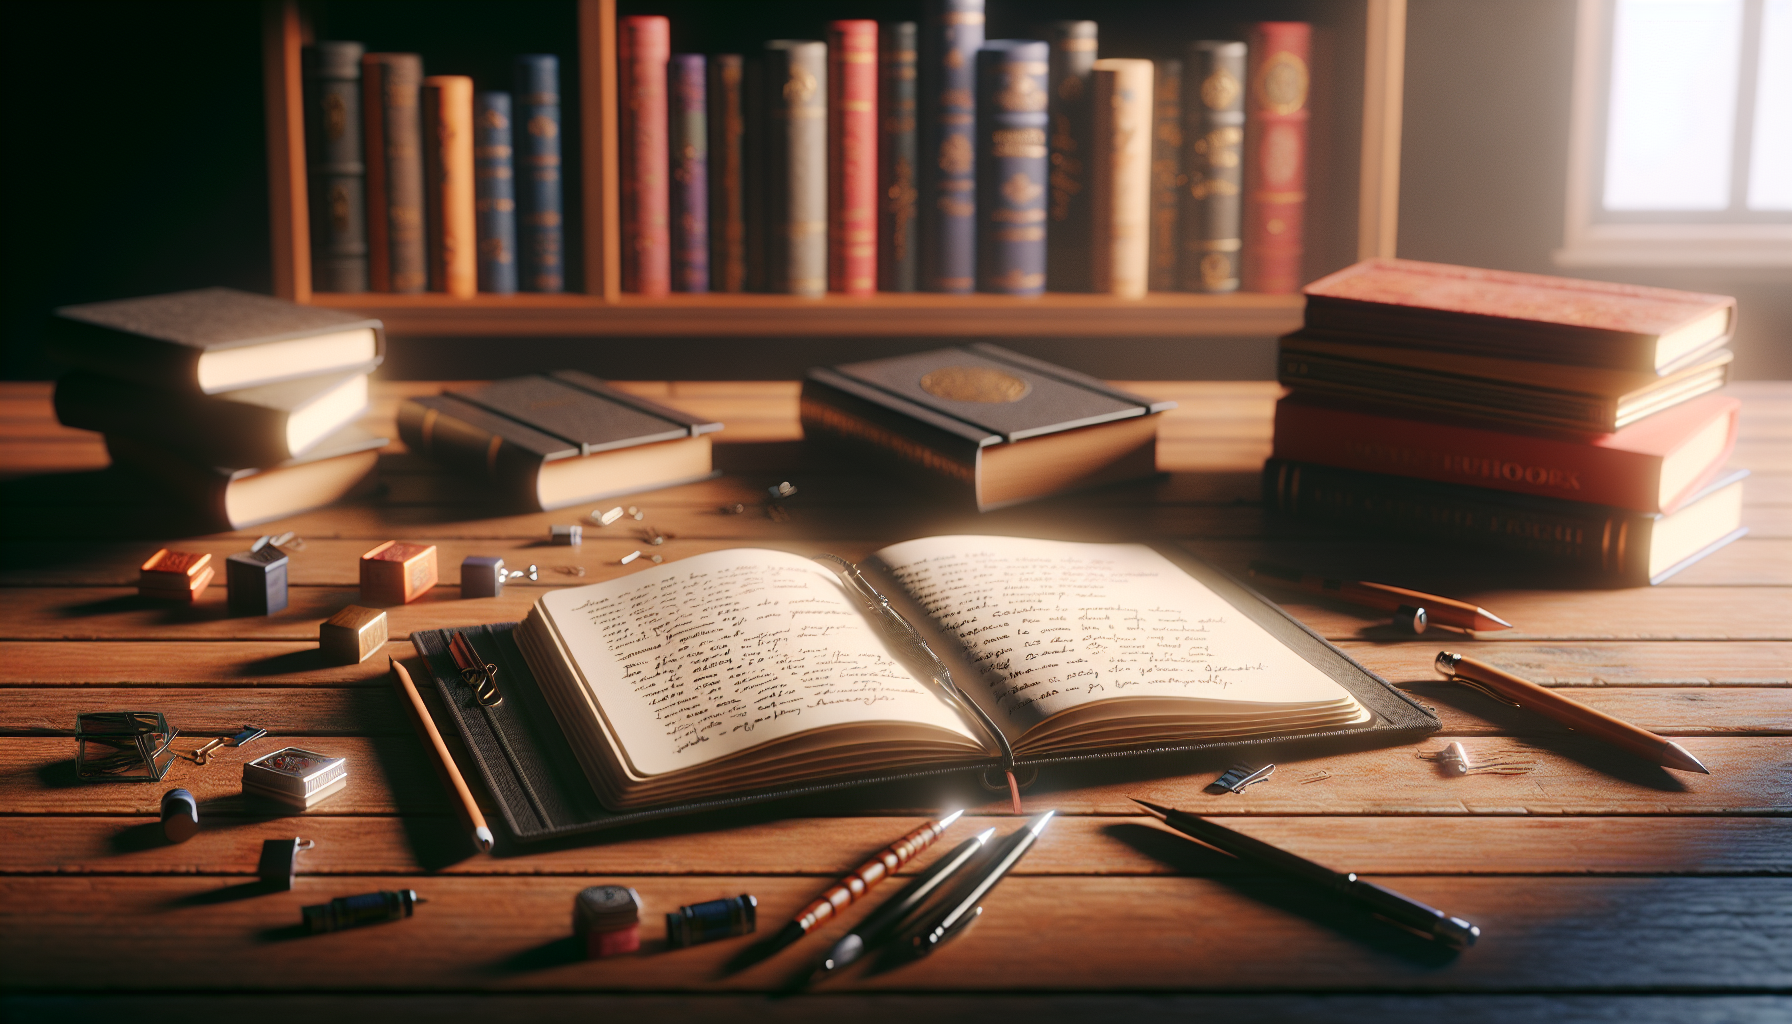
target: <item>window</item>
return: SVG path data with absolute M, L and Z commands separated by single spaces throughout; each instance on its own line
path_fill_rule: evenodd
M 1792 0 L 1580 0 L 1565 242 L 1555 259 L 1561 265 L 1792 266 Z

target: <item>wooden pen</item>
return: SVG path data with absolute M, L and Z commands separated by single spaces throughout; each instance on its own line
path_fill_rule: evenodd
M 1680 770 L 1711 774 L 1705 766 L 1677 743 L 1573 700 L 1556 691 L 1535 684 L 1480 661 L 1443 650 L 1435 658 L 1437 672 L 1483 690 L 1498 699 L 1537 712 L 1576 731 L 1605 741 L 1662 766 Z
M 1512 628 L 1512 624 L 1483 608 L 1463 601 L 1380 583 L 1332 579 L 1263 561 L 1252 561 L 1249 567 L 1253 576 L 1264 578 L 1313 594 L 1330 597 L 1366 607 L 1395 612 L 1399 621 L 1411 620 L 1413 632 L 1422 632 L 1426 624 L 1433 623 L 1471 630 L 1495 630 Z
M 426 745 L 431 748 L 439 775 L 455 796 L 463 821 L 471 831 L 475 845 L 483 852 L 490 852 L 493 846 L 493 835 L 419 693 L 408 671 L 394 659 L 389 659 L 391 674 L 403 697 L 406 708 Z

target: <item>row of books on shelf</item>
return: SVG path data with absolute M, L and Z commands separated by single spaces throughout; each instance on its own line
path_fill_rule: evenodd
M 1736 439 L 1739 401 L 1720 392 L 1728 378 L 1736 303 L 1731 297 L 1399 260 L 1375 259 L 1310 283 L 1303 328 L 1279 340 L 1279 381 L 1291 390 L 1276 406 L 1273 456 L 1264 469 L 1264 498 L 1271 508 L 1304 519 L 1426 542 L 1492 549 L 1525 565 L 1552 566 L 1570 576 L 1621 585 L 1656 584 L 1747 532 L 1741 518 L 1744 471 L 1725 469 Z
M 672 54 L 670 20 L 648 14 L 618 19 L 618 139 L 622 291 L 644 295 L 748 291 L 805 295 L 916 291 L 1036 295 L 1046 290 L 1136 296 L 1152 291 L 1295 293 L 1301 285 L 1311 26 L 1296 22 L 1255 23 L 1244 41 L 1192 41 L 1178 60 L 1100 58 L 1097 22 L 1057 21 L 1039 27 L 1036 39 L 985 39 L 984 0 L 931 0 L 923 22 L 832 21 L 825 40 L 771 40 L 753 54 Z M 365 53 L 358 42 L 321 42 L 311 50 L 307 116 L 312 178 L 314 278 L 320 291 L 550 292 L 564 290 L 558 63 L 551 55 L 517 57 L 513 92 L 480 91 L 466 75 L 424 76 L 419 54 Z

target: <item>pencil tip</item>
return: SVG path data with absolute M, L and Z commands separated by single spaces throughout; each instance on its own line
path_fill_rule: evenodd
M 1694 771 L 1708 775 L 1712 774 L 1700 761 L 1683 747 L 1677 743 L 1671 741 L 1667 744 L 1678 763 L 1670 766 L 1689 771 Z
M 1483 620 L 1493 625 L 1483 625 L 1478 621 L 1475 628 L 1482 630 L 1489 629 L 1508 629 L 1513 628 L 1512 624 L 1483 608 L 1477 608 L 1477 618 Z

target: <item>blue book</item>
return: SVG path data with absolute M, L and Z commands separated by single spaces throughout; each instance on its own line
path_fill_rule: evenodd
M 976 253 L 976 102 L 976 55 L 984 40 L 984 0 L 927 0 L 917 71 L 921 136 L 919 237 L 921 287 L 933 292 L 968 293 L 974 290 Z
M 1050 47 L 1045 41 L 991 40 L 977 52 L 977 82 L 977 283 L 979 291 L 1034 296 L 1044 291 L 1046 280 L 1046 229 L 1048 186 L 1048 92 Z
M 515 113 L 522 130 L 517 131 L 516 176 L 520 250 L 521 290 L 533 292 L 564 292 L 564 253 L 558 57 L 533 53 L 515 58 Z
M 518 290 L 515 193 L 512 139 L 511 97 L 508 93 L 487 91 L 476 94 L 474 117 L 477 259 L 478 289 L 483 292 L 510 294 Z

